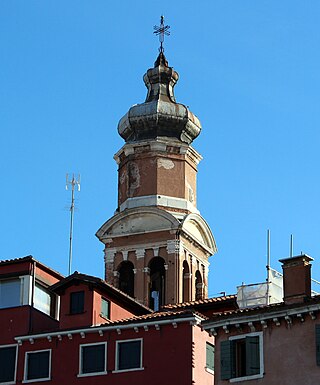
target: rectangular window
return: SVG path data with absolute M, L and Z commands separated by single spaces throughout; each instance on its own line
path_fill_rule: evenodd
M 232 383 L 239 380 L 259 378 L 263 377 L 263 371 L 262 338 L 262 332 L 257 333 L 253 333 L 245 335 L 230 337 L 229 340 L 221 342 L 221 380 L 230 379 Z
M 108 319 L 110 318 L 110 302 L 107 300 L 103 298 L 101 298 L 101 316 Z
M 94 344 L 88 344 L 80 345 L 80 359 L 79 376 L 84 375 L 89 375 L 106 374 L 107 372 L 106 367 L 106 363 L 107 343 L 98 343 Z
M 78 292 L 74 292 L 70 294 L 70 314 L 79 314 L 84 312 L 84 291 L 80 291 Z
M 122 371 L 142 369 L 142 339 L 136 339 L 134 340 L 117 341 L 116 350 L 116 371 Z
M 51 350 L 41 350 L 43 351 L 28 352 L 26 353 L 25 370 L 25 376 L 24 381 L 42 380 L 50 380 L 51 362 Z
M 52 296 L 45 288 L 40 285 L 36 283 L 35 285 L 34 300 L 34 307 L 39 310 L 50 316 L 53 315 L 52 312 Z
M 211 343 L 207 342 L 206 343 L 206 368 L 212 371 L 214 371 L 214 351 L 215 347 Z
M 16 371 L 17 350 L 17 346 L 15 345 L 7 345 L 5 346 L 0 346 L 0 384 L 8 384 L 15 383 Z
M 1 280 L 0 283 L 0 308 L 6 308 L 20 306 L 21 304 L 21 280 L 19 279 L 10 279 L 8 280 Z

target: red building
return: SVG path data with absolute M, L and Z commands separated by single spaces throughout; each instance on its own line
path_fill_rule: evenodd
M 201 328 L 201 322 L 207 318 L 203 313 L 213 312 L 232 309 L 236 306 L 234 297 L 226 297 L 187 303 L 158 312 L 154 312 L 119 290 L 100 279 L 75 272 L 71 276 L 64 278 L 59 274 L 30 257 L 0 262 L 0 383 L 4 384 L 49 382 L 53 384 L 104 384 L 106 380 L 111 384 L 146 383 L 161 384 L 213 384 L 213 373 L 207 360 L 212 360 L 214 339 Z

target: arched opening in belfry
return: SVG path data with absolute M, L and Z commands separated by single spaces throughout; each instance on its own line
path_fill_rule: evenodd
M 182 275 L 183 281 L 183 285 L 182 290 L 183 288 L 183 294 L 182 298 L 183 302 L 186 302 L 190 300 L 190 271 L 189 266 L 187 261 L 185 260 L 183 263 L 183 270 Z
M 119 266 L 118 271 L 119 275 L 118 282 L 118 287 L 119 289 L 132 297 L 134 297 L 134 266 L 132 262 L 128 261 L 123 261 Z
M 159 310 L 160 306 L 165 305 L 165 262 L 163 258 L 159 257 L 155 257 L 149 262 L 150 276 L 149 302 L 149 307 L 154 310 Z
M 203 282 L 201 274 L 199 270 L 197 270 L 195 274 L 195 294 L 196 292 L 195 299 L 198 300 L 203 299 Z

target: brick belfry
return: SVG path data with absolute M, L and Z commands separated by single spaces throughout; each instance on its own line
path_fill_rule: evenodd
M 196 202 L 197 195 L 196 186 L 197 166 L 202 157 L 190 144 L 201 132 L 201 124 L 195 115 L 184 105 L 176 102 L 173 89 L 179 77 L 177 72 L 169 66 L 161 47 L 160 53 L 153 67 L 143 77 L 148 90 L 146 102 L 132 106 L 118 124 L 118 132 L 126 142 L 114 157 L 118 165 L 118 207 L 114 216 L 107 220 L 95 234 L 105 246 L 105 280 L 153 309 L 158 310 L 162 305 L 206 298 L 208 294 L 208 258 L 216 252 L 215 240 L 209 227 L 197 209 Z

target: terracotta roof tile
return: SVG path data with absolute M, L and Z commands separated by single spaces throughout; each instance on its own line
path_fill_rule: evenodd
M 149 314 L 127 318 L 119 320 L 113 321 L 109 321 L 99 326 L 108 325 L 123 324 L 130 323 L 147 321 L 151 321 L 159 319 L 170 318 L 175 318 L 180 317 L 182 318 L 186 316 L 195 316 L 195 315 L 199 317 L 203 320 L 207 320 L 209 318 L 198 312 L 187 310 L 182 310 L 178 311 L 164 311 L 156 312 Z
M 163 306 L 163 309 L 171 309 L 184 308 L 188 308 L 201 305 L 224 302 L 230 300 L 234 300 L 236 299 L 236 295 L 227 295 L 225 296 L 215 297 L 198 300 L 187 302 L 172 304 L 170 304 Z
M 302 303 L 285 304 L 284 302 L 276 303 L 268 305 L 262 305 L 260 306 L 233 310 L 216 313 L 210 319 L 221 318 L 225 318 L 242 315 L 261 313 L 266 313 L 284 309 L 292 309 L 302 307 L 309 305 L 320 303 L 320 294 L 309 299 Z

